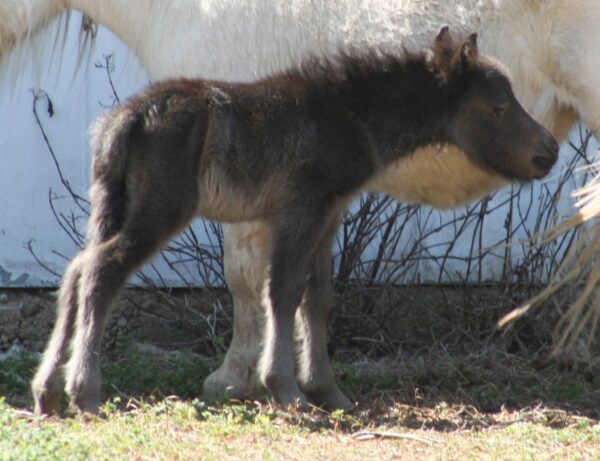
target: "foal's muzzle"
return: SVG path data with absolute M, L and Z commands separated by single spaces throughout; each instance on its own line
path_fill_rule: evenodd
M 534 179 L 539 179 L 547 175 L 558 159 L 559 145 L 552 135 L 547 133 L 540 142 L 532 159 L 532 161 L 534 168 L 534 173 L 533 175 Z

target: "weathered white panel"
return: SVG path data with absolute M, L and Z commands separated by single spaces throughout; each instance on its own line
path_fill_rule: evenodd
M 56 284 L 57 278 L 38 264 L 27 247 L 29 241 L 43 263 L 58 274 L 64 270 L 65 260 L 58 255 L 72 257 L 77 247 L 60 228 L 49 205 L 49 195 L 54 194 L 65 195 L 65 188 L 61 183 L 59 174 L 33 113 L 33 92 L 42 88 L 52 101 L 53 113 L 50 117 L 47 99 L 38 100 L 37 107 L 39 116 L 63 173 L 73 190 L 85 196 L 89 179 L 89 162 L 87 129 L 92 119 L 103 109 L 99 103 L 111 104 L 111 89 L 105 72 L 92 66 L 96 62 L 104 62 L 103 55 L 114 53 L 116 66 L 113 78 L 119 93 L 125 96 L 147 84 L 147 79 L 122 44 L 106 30 L 101 30 L 89 65 L 75 74 L 77 58 L 77 41 L 79 20 L 75 19 L 71 24 L 62 63 L 55 58 L 52 64 L 41 69 L 25 68 L 14 84 L 4 75 L 0 89 L 0 286 L 43 286 Z M 67 213 L 74 208 L 71 200 L 56 201 L 60 211 Z M 39 80 L 33 76 L 40 73 Z

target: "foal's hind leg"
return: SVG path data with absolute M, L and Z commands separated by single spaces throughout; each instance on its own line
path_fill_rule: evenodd
M 46 348 L 40 365 L 32 382 L 32 391 L 34 399 L 35 414 L 50 414 L 59 412 L 60 399 L 63 394 L 64 380 L 62 368 L 67 359 L 69 344 L 72 338 L 75 320 L 77 314 L 78 294 L 78 285 L 81 273 L 82 252 L 71 262 L 65 273 L 59 293 L 57 305 L 57 316 L 50 340 Z
M 66 390 L 73 406 L 84 412 L 97 413 L 100 405 L 100 358 L 102 337 L 107 317 L 112 303 L 129 276 L 142 264 L 149 259 L 180 226 L 167 225 L 163 227 L 152 222 L 136 222 L 135 226 L 126 226 L 108 241 L 91 246 L 86 252 L 79 287 L 79 306 L 72 346 L 72 354 L 66 368 Z M 164 220 L 157 216 L 157 221 L 168 222 L 168 218 Z
M 128 259 L 122 250 L 125 246 L 122 238 L 118 233 L 116 237 L 106 242 L 90 245 L 85 254 L 79 287 L 79 304 L 73 341 L 71 346 L 72 352 L 66 370 L 66 390 L 74 407 L 84 412 L 97 413 L 100 403 L 100 361 L 101 342 L 106 319 L 113 300 L 135 266 Z
M 181 180 L 179 185 L 184 191 L 173 187 L 170 195 L 167 191 L 156 190 L 158 199 L 146 191 L 141 192 L 137 201 L 130 201 L 128 205 L 128 213 L 122 228 L 113 236 L 107 240 L 90 246 L 86 251 L 79 286 L 79 308 L 77 314 L 71 357 L 66 367 L 66 390 L 73 406 L 82 411 L 97 413 L 100 402 L 100 359 L 101 345 L 104 327 L 112 302 L 130 275 L 156 252 L 175 234 L 191 221 L 197 202 L 189 193 L 184 194 L 187 184 Z
M 317 250 L 314 256 L 305 294 L 296 318 L 296 327 L 300 330 L 298 335 L 301 341 L 297 374 L 301 389 L 305 392 L 311 402 L 318 406 L 322 406 L 329 410 L 350 408 L 352 404 L 337 386 L 327 351 L 327 323 L 333 299 L 331 285 L 330 274 L 331 249 L 332 243 L 331 239 L 325 239 Z M 332 238 L 338 225 L 336 220 L 335 227 L 330 233 Z

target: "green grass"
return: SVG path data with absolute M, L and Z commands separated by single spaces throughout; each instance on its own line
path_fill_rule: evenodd
M 0 460 L 153 459 L 175 460 L 180 459 L 385 459 L 409 457 L 420 459 L 566 459 L 597 458 L 600 454 L 600 426 L 585 419 L 575 420 L 567 426 L 557 429 L 543 422 L 529 421 L 504 422 L 481 430 L 432 431 L 428 430 L 408 430 L 401 425 L 388 425 L 384 428 L 365 425 L 360 430 L 423 437 L 423 441 L 400 438 L 383 437 L 360 441 L 338 421 L 350 416 L 315 413 L 304 415 L 276 412 L 267 405 L 228 405 L 224 407 L 209 407 L 201 402 L 168 399 L 149 403 L 130 403 L 126 409 L 117 410 L 108 403 L 104 418 L 88 418 L 42 419 L 18 412 L 0 400 Z M 518 416 L 506 414 L 506 418 Z
M 278 459 L 320 460 L 387 459 L 600 459 L 600 425 L 594 412 L 600 408 L 600 394 L 589 376 L 549 368 L 536 372 L 520 361 L 497 363 L 491 371 L 489 357 L 479 361 L 471 357 L 438 357 L 432 362 L 417 360 L 391 364 L 339 365 L 337 371 L 341 386 L 359 404 L 354 411 L 329 413 L 316 409 L 306 414 L 279 411 L 266 402 L 230 402 L 213 406 L 198 398 L 203 380 L 209 371 L 206 361 L 191 352 L 173 353 L 129 348 L 128 353 L 104 362 L 104 391 L 107 398 L 100 417 L 84 417 L 67 413 L 67 417 L 37 418 L 30 413 L 29 383 L 37 362 L 36 356 L 27 354 L 0 363 L 0 456 L 0 460 L 93 460 Z M 356 438 L 358 431 L 370 432 L 366 441 Z M 407 434 L 421 439 L 406 439 Z
M 176 395 L 182 398 L 192 398 L 201 394 L 203 381 L 209 375 L 209 369 L 204 360 L 188 351 L 166 354 L 149 354 L 133 348 L 125 357 L 112 361 L 107 361 L 103 368 L 104 390 L 106 394 L 112 394 L 116 392 L 120 394 L 155 395 L 163 396 Z
M 12 357 L 0 362 L 0 396 L 4 396 L 12 404 L 18 406 L 24 406 L 30 403 L 29 392 L 30 382 L 38 363 L 38 359 L 36 355 L 24 351 L 18 356 Z
M 125 355 L 114 360 L 105 360 L 102 368 L 103 378 L 103 393 L 108 396 L 123 395 L 163 397 L 176 394 L 179 398 L 192 398 L 201 394 L 203 381 L 208 375 L 210 370 L 202 358 L 188 351 L 167 353 L 146 353 L 135 348 L 130 348 Z M 33 376 L 39 360 L 38 356 L 25 351 L 19 356 L 0 362 L 0 396 L 4 396 L 11 405 L 22 406 L 32 405 L 29 395 L 30 382 Z

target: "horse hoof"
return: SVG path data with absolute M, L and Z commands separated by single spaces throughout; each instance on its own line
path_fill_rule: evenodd
M 280 375 L 273 373 L 263 377 L 263 383 L 277 404 L 282 408 L 287 410 L 308 411 L 309 407 L 308 400 L 298 386 L 295 376 L 289 377 L 283 377 Z
M 336 385 L 332 389 L 325 391 L 324 390 L 318 391 L 311 391 L 304 389 L 311 403 L 315 406 L 323 408 L 329 411 L 338 410 L 348 410 L 354 407 L 353 403 L 342 393 Z
M 310 409 L 309 403 L 307 399 L 303 393 L 299 389 L 293 392 L 279 393 L 278 395 L 274 395 L 275 400 L 279 406 L 283 409 L 287 411 L 291 411 L 308 412 Z
M 33 391 L 34 399 L 34 413 L 36 416 L 51 415 L 57 415 L 60 411 L 60 399 L 62 393 L 58 392 L 42 391 Z
M 70 408 L 80 414 L 85 414 L 98 415 L 101 403 L 100 396 L 100 390 L 95 387 L 88 387 L 86 392 L 84 389 L 86 389 L 82 386 L 77 389 L 75 386 L 67 386 L 66 391 L 70 401 Z
M 227 398 L 231 398 L 240 400 L 257 398 L 262 396 L 266 393 L 266 389 L 258 379 L 255 373 L 248 372 L 243 373 L 232 367 L 227 368 L 223 364 L 220 368 L 207 377 L 203 385 L 203 397 L 207 400 L 214 402 L 220 402 Z
M 323 408 L 329 411 L 340 410 L 348 410 L 353 409 L 354 405 L 339 389 L 335 389 L 335 391 L 325 397 L 321 396 L 313 399 L 313 396 L 309 396 L 311 402 L 315 405 Z
M 276 389 L 271 389 L 270 392 L 278 406 L 285 410 L 306 412 L 310 409 L 307 398 L 297 387 L 294 389 L 288 389 L 284 390 Z
M 60 411 L 60 401 L 63 394 L 63 387 L 64 383 L 57 374 L 46 376 L 45 374 L 38 372 L 31 385 L 31 390 L 34 402 L 34 414 L 39 416 L 44 415 L 49 415 L 58 414 Z
M 93 397 L 88 397 L 86 398 L 80 398 L 72 399 L 70 405 L 72 409 L 81 414 L 86 415 L 99 415 L 100 403 L 100 399 Z
M 308 401 L 304 395 L 300 394 L 301 395 L 295 397 L 275 398 L 276 401 L 280 408 L 285 411 L 308 412 L 310 408 Z

